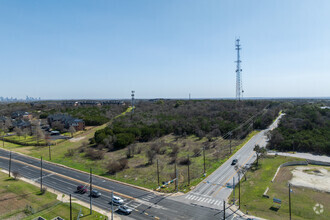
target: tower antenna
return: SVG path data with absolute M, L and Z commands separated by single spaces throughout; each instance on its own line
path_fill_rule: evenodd
M 244 90 L 242 88 L 242 78 L 241 74 L 242 70 L 240 65 L 241 61 L 240 58 L 240 50 L 242 49 L 240 44 L 240 40 L 238 37 L 236 40 L 236 48 L 235 48 L 237 51 L 237 60 L 235 61 L 236 63 L 236 100 L 240 101 L 242 97 Z
M 132 98 L 131 103 L 132 109 L 132 113 L 134 113 L 134 95 L 135 91 L 131 91 L 131 96 Z

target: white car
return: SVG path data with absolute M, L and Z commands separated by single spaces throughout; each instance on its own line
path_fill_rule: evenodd
M 130 214 L 132 211 L 133 210 L 128 207 L 123 205 L 124 206 L 120 206 L 119 205 L 118 210 L 126 214 Z
M 119 204 L 120 205 L 124 203 L 123 199 L 119 198 L 121 197 L 113 196 L 112 202 L 116 204 Z

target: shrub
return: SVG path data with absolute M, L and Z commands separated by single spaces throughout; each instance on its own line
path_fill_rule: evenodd
M 72 157 L 74 155 L 75 151 L 74 149 L 68 149 L 66 153 L 65 154 L 66 157 Z
M 86 150 L 85 157 L 86 157 L 92 160 L 100 160 L 104 158 L 104 156 L 105 152 L 101 150 L 95 150 L 91 148 L 90 148 Z
M 186 157 L 181 158 L 179 160 L 179 164 L 182 165 L 190 165 L 191 164 L 191 160 Z

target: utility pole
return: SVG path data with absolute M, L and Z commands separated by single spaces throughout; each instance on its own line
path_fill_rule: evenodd
M 230 138 L 230 154 L 231 154 L 232 140 L 232 132 L 229 132 Z
M 177 170 L 177 166 L 175 162 L 175 182 L 176 188 L 176 192 L 178 192 L 178 179 Z
M 90 216 L 92 213 L 92 168 L 90 168 Z
M 233 203 L 235 206 L 235 177 L 233 177 Z
M 203 153 L 204 167 L 204 176 L 206 174 L 206 170 L 205 159 L 205 146 L 203 146 Z
M 158 183 L 158 187 L 160 185 L 159 174 L 159 167 L 158 158 L 157 160 L 157 173 Z
M 239 192 L 239 210 L 240 208 L 240 203 L 241 199 L 240 194 L 240 173 L 238 173 L 238 178 Z
M 190 185 L 190 172 L 189 167 L 190 163 L 189 154 L 188 157 L 188 185 Z
M 111 220 L 113 220 L 113 192 L 112 190 L 111 199 Z
M 9 153 L 9 175 L 8 173 L 9 177 L 11 177 L 11 157 L 12 159 L 11 150 Z
M 289 210 L 290 220 L 291 220 L 291 185 L 289 182 Z
M 42 188 L 42 183 L 43 185 L 42 180 L 43 171 L 42 168 L 43 170 L 42 164 L 43 166 L 42 161 L 42 157 L 41 155 L 40 168 L 40 189 L 41 193 L 43 189 Z
M 225 220 L 226 216 L 225 215 L 225 199 L 223 202 L 223 219 Z
M 51 151 L 50 144 L 48 144 L 49 148 L 49 158 L 51 161 Z
M 71 193 L 70 196 L 70 220 L 72 220 L 72 204 Z

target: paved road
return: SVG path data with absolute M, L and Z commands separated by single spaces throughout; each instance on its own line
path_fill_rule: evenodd
M 93 179 L 93 186 L 99 190 L 103 195 L 99 198 L 93 199 L 93 204 L 105 210 L 111 210 L 111 192 L 112 190 L 123 198 L 126 204 L 134 210 L 130 216 L 121 215 L 121 219 L 208 219 L 222 219 L 223 214 L 222 207 L 212 208 L 195 204 L 187 204 L 165 196 L 161 196 L 149 191 L 147 191 L 94 176 Z M 87 194 L 82 195 L 75 192 L 77 185 L 89 183 L 89 175 L 75 170 L 55 165 L 44 161 L 43 164 L 43 184 L 48 187 L 55 189 L 66 194 L 72 194 L 72 196 L 82 201 L 89 202 L 89 198 Z M 32 180 L 38 183 L 40 182 L 40 160 L 19 154 L 12 153 L 12 171 L 18 171 L 24 177 Z M 4 169 L 8 170 L 9 152 L 0 148 L 0 167 Z M 234 215 L 230 212 L 226 211 L 227 219 L 234 219 Z
M 215 208 L 219 208 L 223 206 L 223 201 L 226 201 L 230 195 L 232 191 L 233 180 L 234 178 L 237 184 L 238 179 L 237 172 L 231 164 L 233 159 L 238 159 L 238 165 L 243 166 L 248 165 L 252 163 L 256 160 L 256 156 L 253 150 L 255 145 L 258 144 L 262 147 L 266 147 L 267 139 L 266 133 L 271 130 L 277 127 L 279 120 L 283 115 L 283 113 L 267 129 L 261 131 L 250 139 L 246 144 L 227 161 L 220 167 L 196 187 L 195 189 L 183 196 L 177 197 L 177 201 L 184 202 L 188 204 L 195 204 Z
M 273 155 L 278 154 L 276 155 L 284 156 L 300 158 L 310 160 L 325 162 L 330 163 L 330 157 L 328 156 L 315 155 L 308 153 L 300 153 L 296 152 L 293 154 L 294 153 L 277 152 L 269 152 L 266 154 L 271 155 Z

